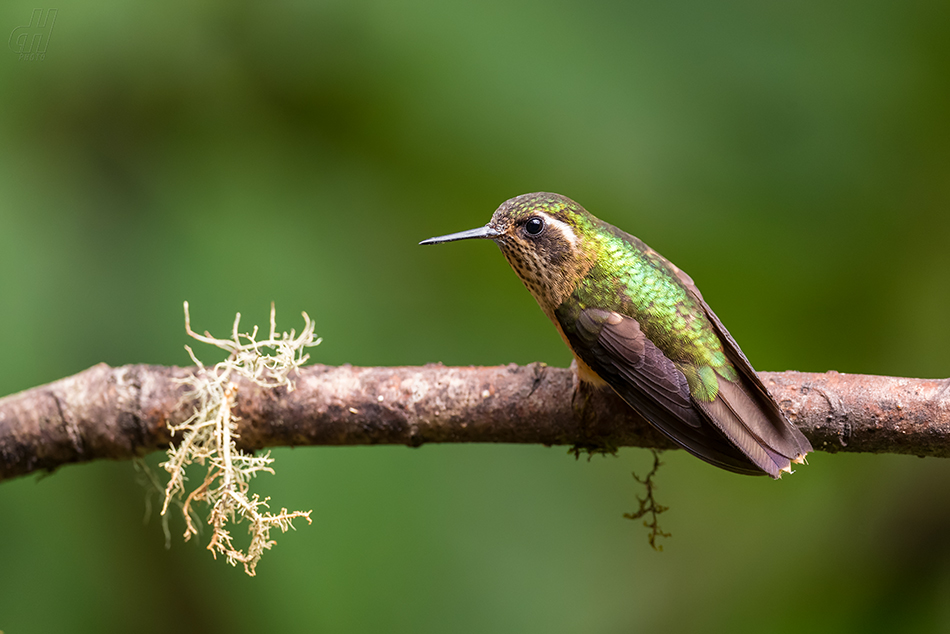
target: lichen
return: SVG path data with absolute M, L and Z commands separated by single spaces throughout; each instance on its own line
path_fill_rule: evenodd
M 168 459 L 160 465 L 169 473 L 161 514 L 165 516 L 171 503 L 179 505 L 186 525 L 185 542 L 198 533 L 196 506 L 203 504 L 209 508 L 207 523 L 212 527 L 212 535 L 207 547 L 215 557 L 222 553 L 231 565 L 242 564 L 246 573 L 253 577 L 263 552 L 276 544 L 270 536 L 271 529 L 278 528 L 283 532 L 293 527 L 293 519 L 302 518 L 311 523 L 310 511 L 288 511 L 285 507 L 275 514 L 268 511 L 270 498 L 248 493 L 250 480 L 260 473 L 275 473 L 269 451 L 257 456 L 237 449 L 237 419 L 232 411 L 238 388 L 233 377 L 241 376 L 264 388 L 285 387 L 289 392 L 295 388 L 291 375 L 309 359 L 306 349 L 321 343 L 314 336 L 314 325 L 304 312 L 304 329 L 298 336 L 294 331 L 277 333 L 275 307 L 271 306 L 269 335 L 265 340 L 257 341 L 258 329 L 256 325 L 250 334 L 239 332 L 240 312 L 236 315 L 230 339 L 219 339 L 206 332 L 202 336 L 191 329 L 188 303 L 184 302 L 186 332 L 193 339 L 225 350 L 230 356 L 212 367 L 207 367 L 199 360 L 190 346 L 184 346 L 198 369 L 192 375 L 180 381 L 190 387 L 182 399 L 192 407 L 193 414 L 182 423 L 168 426 L 174 440 L 167 452 Z M 245 521 L 251 541 L 245 550 L 235 547 L 230 528 Z M 203 475 L 199 485 L 189 489 L 186 469 L 193 464 L 200 465 Z
M 659 525 L 658 516 L 669 509 L 657 503 L 655 499 L 656 486 L 654 479 L 662 463 L 659 456 L 659 450 L 651 449 L 654 460 L 651 471 L 642 478 L 633 473 L 633 478 L 645 488 L 645 494 L 644 498 L 636 497 L 640 507 L 635 513 L 625 513 L 624 517 L 632 520 L 641 519 L 649 514 L 650 518 L 644 520 L 643 524 L 649 530 L 648 537 L 649 544 L 654 550 L 663 551 L 663 546 L 657 542 L 658 538 L 667 538 L 672 535 L 663 531 Z

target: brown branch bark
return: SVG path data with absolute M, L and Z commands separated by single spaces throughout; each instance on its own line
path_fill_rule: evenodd
M 394 367 L 308 366 L 298 374 L 296 391 L 263 389 L 241 381 L 234 411 L 239 417 L 239 446 L 247 450 L 273 446 L 395 444 L 418 446 L 429 442 L 583 444 L 595 441 L 614 446 L 670 448 L 671 444 L 608 390 L 594 393 L 585 409 L 584 421 L 577 420 L 572 402 L 573 382 L 571 370 L 535 364 L 488 367 Z M 99 458 L 127 459 L 166 447 L 170 440 L 167 423 L 181 423 L 191 412 L 190 406 L 180 403 L 185 387 L 174 380 L 188 375 L 191 369 L 133 364 L 114 369 L 102 363 L 76 375 L 0 399 L 0 480 Z M 761 377 L 791 419 L 819 450 L 950 456 L 950 381 L 826 373 L 762 372 Z

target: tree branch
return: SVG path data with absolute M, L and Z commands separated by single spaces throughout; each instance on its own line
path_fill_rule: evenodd
M 583 422 L 574 418 L 572 371 L 539 364 L 486 367 L 447 367 L 437 364 L 418 367 L 307 366 L 296 377 L 296 391 L 283 388 L 265 390 L 240 378 L 235 413 L 240 418 L 238 447 L 249 450 L 273 446 L 390 444 L 417 446 L 431 442 L 575 444 L 672 448 L 671 444 L 608 390 L 593 393 Z M 169 446 L 168 423 L 178 424 L 192 414 L 189 404 L 180 402 L 186 389 L 178 380 L 191 374 L 192 369 L 137 364 L 115 368 L 100 364 L 76 375 L 0 399 L 0 480 L 72 463 L 104 458 L 127 459 Z M 811 441 L 816 450 L 950 456 L 950 381 L 823 373 L 765 372 L 759 374 L 789 417 Z

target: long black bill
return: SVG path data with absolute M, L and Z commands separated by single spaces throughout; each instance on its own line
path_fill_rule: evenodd
M 435 244 L 470 239 L 493 239 L 502 234 L 487 224 L 486 226 L 443 236 L 430 238 L 422 241 L 418 244 L 423 245 Z

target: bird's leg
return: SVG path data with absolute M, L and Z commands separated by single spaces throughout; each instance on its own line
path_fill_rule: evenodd
M 577 458 L 585 451 L 588 455 L 588 461 L 593 454 L 615 455 L 618 449 L 605 438 L 596 436 L 592 429 L 592 422 L 595 413 L 591 405 L 591 398 L 594 392 L 598 387 L 580 378 L 576 359 L 571 361 L 572 374 L 572 407 L 574 419 L 578 422 L 579 440 L 568 450 Z

